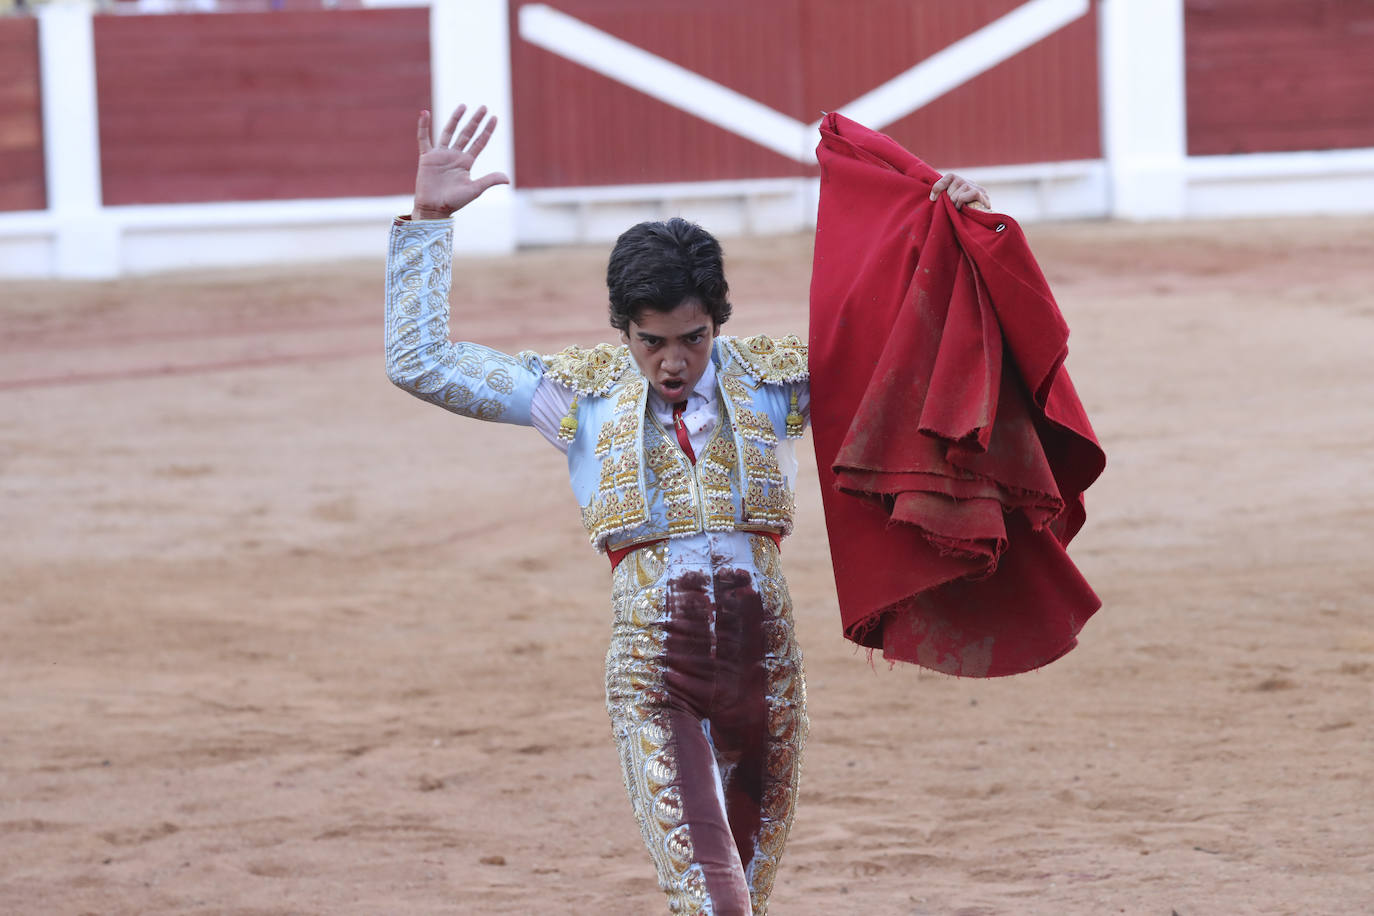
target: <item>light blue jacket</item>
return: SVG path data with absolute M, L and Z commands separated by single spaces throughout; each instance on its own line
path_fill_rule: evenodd
M 571 347 L 545 358 L 527 351 L 514 358 L 481 345 L 448 341 L 448 296 L 451 273 L 451 230 L 447 222 L 418 222 L 393 227 L 388 262 L 386 332 L 387 371 L 391 381 L 414 395 L 465 416 L 529 426 L 533 393 L 545 377 L 576 393 L 559 435 L 568 442 L 569 478 L 592 544 L 599 550 L 614 550 L 665 537 L 683 537 L 707 531 L 749 530 L 785 535 L 791 532 L 794 502 L 792 489 L 779 464 L 778 443 L 801 437 L 806 423 L 797 402 L 804 399 L 808 376 L 806 346 L 794 337 L 717 338 L 714 347 L 720 417 L 695 466 L 657 422 L 646 422 L 649 385 L 624 346 Z

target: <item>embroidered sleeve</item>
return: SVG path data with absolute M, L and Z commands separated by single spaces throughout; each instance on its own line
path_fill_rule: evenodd
M 405 391 L 460 415 L 486 420 L 530 426 L 531 400 L 543 372 L 536 355 L 523 353 L 519 359 L 478 344 L 449 341 L 449 291 L 451 279 L 452 222 L 437 221 L 397 222 L 391 230 L 387 267 L 385 330 L 386 367 L 389 379 Z
M 747 338 L 726 338 L 723 342 L 747 374 L 764 384 L 781 384 L 799 382 L 809 378 L 807 347 L 795 334 L 773 339 L 765 334 Z

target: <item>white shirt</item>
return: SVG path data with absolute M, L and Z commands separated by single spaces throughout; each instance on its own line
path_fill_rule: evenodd
M 708 362 L 706 369 L 689 394 L 683 417 L 694 453 L 700 455 L 705 448 L 716 425 L 718 416 L 718 397 L 717 372 L 713 362 Z M 567 453 L 570 443 L 558 437 L 560 420 L 567 414 L 574 396 L 573 390 L 546 377 L 540 380 L 533 397 L 531 407 L 532 425 L 551 443 L 563 453 Z M 776 451 L 780 467 L 789 487 L 795 488 L 798 465 L 793 440 L 780 438 Z M 651 386 L 647 399 L 650 412 L 675 441 L 673 408 Z M 809 387 L 800 392 L 798 407 L 803 416 L 809 415 Z
M 717 373 L 713 362 L 708 361 L 706 369 L 689 394 L 683 418 L 694 452 L 700 455 L 715 428 L 718 414 Z M 542 379 L 533 396 L 531 407 L 532 424 L 549 442 L 566 454 L 570 443 L 558 437 L 559 423 L 570 409 L 574 391 L 546 377 Z M 676 441 L 673 408 L 651 385 L 647 399 L 650 413 L 657 419 Z

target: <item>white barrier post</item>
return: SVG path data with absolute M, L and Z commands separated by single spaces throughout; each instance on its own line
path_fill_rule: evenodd
M 37 8 L 47 200 L 55 225 L 53 274 L 62 278 L 100 278 L 117 276 L 120 266 L 118 229 L 102 210 L 100 156 L 92 11 L 87 5 L 49 4 Z
M 467 103 L 470 111 L 482 103 L 499 118 L 497 128 L 478 162 L 477 175 L 502 170 L 514 181 L 513 117 L 510 46 L 507 0 L 433 0 L 430 9 L 430 44 L 434 132 L 439 130 L 458 103 Z M 509 253 L 516 248 L 515 200 L 510 186 L 496 186 L 466 208 L 455 218 L 454 255 Z
M 1099 0 L 1103 144 L 1111 182 L 1113 217 L 1135 220 L 1180 218 L 1185 216 L 1186 101 L 1183 0 Z

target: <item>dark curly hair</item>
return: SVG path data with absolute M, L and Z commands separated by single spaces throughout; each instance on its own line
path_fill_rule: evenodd
M 716 238 L 695 223 L 675 217 L 665 221 L 642 222 L 625 231 L 617 240 L 610 257 L 607 272 L 611 326 L 622 331 L 646 308 L 667 312 L 689 299 L 697 300 L 717 327 L 725 323 L 732 311 L 724 275 L 722 250 Z

